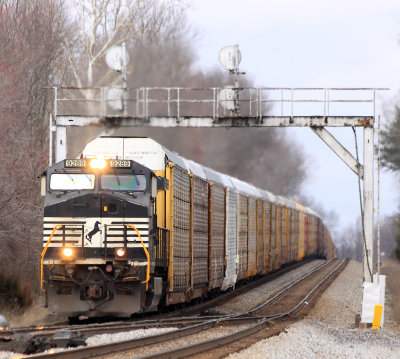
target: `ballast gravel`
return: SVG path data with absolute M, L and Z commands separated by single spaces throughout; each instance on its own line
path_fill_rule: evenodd
M 303 320 L 292 325 L 279 335 L 261 341 L 240 352 L 230 355 L 228 359 L 251 358 L 276 359 L 286 358 L 295 359 L 332 358 L 389 359 L 400 358 L 400 329 L 390 316 L 391 310 L 385 310 L 385 325 L 381 330 L 359 329 L 355 327 L 355 315 L 361 313 L 362 289 L 362 266 L 359 262 L 350 261 L 347 267 L 324 293 L 311 313 Z
M 293 325 L 285 332 L 277 336 L 259 342 L 244 350 L 229 356 L 229 359 L 248 358 L 279 359 L 288 358 L 292 359 L 335 358 L 361 358 L 365 359 L 372 358 L 400 358 L 400 353 L 399 336 L 388 330 L 377 331 L 354 329 L 347 329 L 336 328 L 324 323 L 306 320 Z
M 315 260 L 305 264 L 280 276 L 272 281 L 251 290 L 221 305 L 215 307 L 216 310 L 222 314 L 235 314 L 244 312 L 254 308 L 267 300 L 284 287 L 292 283 L 320 265 L 327 261 L 321 260 Z
M 163 342 L 158 344 L 152 345 L 131 350 L 124 352 L 112 354 L 113 359 L 131 359 L 140 356 L 146 355 L 152 353 L 156 353 L 176 348 L 182 346 L 193 344 L 215 338 L 228 335 L 237 331 L 245 328 L 247 326 L 233 326 L 235 327 L 218 326 L 204 331 L 180 338 Z M 98 359 L 108 359 L 112 357 L 107 355 L 98 357 Z
M 98 345 L 117 342 L 126 340 L 130 340 L 142 338 L 148 336 L 165 333 L 169 332 L 177 328 L 154 328 L 152 329 L 143 329 L 133 330 L 128 332 L 124 332 L 111 334 L 101 334 L 97 335 L 87 338 L 86 343 L 89 346 Z

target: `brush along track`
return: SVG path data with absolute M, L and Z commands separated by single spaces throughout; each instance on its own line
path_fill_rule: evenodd
M 145 354 L 150 350 L 153 352 L 163 350 L 166 345 L 175 347 L 167 352 L 152 354 L 144 357 L 153 358 L 175 358 L 191 356 L 202 352 L 201 358 L 205 356 L 204 352 L 209 352 L 209 357 L 222 356 L 214 351 L 215 347 L 226 354 L 237 350 L 238 344 L 246 346 L 253 341 L 260 340 L 260 334 L 264 337 L 276 334 L 285 328 L 278 325 L 272 326 L 271 322 L 289 318 L 289 322 L 303 308 L 306 302 L 310 303 L 323 286 L 327 286 L 334 276 L 338 274 L 339 270 L 344 268 L 344 261 L 338 264 L 336 260 L 320 267 L 321 271 L 314 271 L 314 275 L 304 278 L 296 285 L 292 285 L 281 294 L 279 303 L 286 302 L 289 292 L 294 292 L 297 299 L 287 302 L 285 310 L 272 313 L 272 309 L 268 309 L 270 314 L 264 317 L 248 317 L 260 313 L 266 313 L 265 311 L 277 302 L 278 297 L 274 301 L 268 300 L 266 304 L 249 312 L 207 320 L 202 323 L 179 329 L 163 334 L 115 343 L 90 347 L 74 349 L 58 353 L 34 355 L 30 358 L 84 358 L 120 352 L 137 348 L 136 351 L 118 355 L 122 358 Z M 233 323 L 242 325 L 239 331 L 237 326 L 231 327 L 215 328 L 222 324 Z M 164 343 L 161 348 L 148 348 L 151 344 Z M 195 342 L 194 344 L 183 346 L 189 342 Z M 205 340 L 211 336 L 217 339 Z M 252 321 L 257 324 L 247 325 Z M 304 290 L 306 282 L 308 290 Z M 299 296 L 299 290 L 304 292 Z M 274 310 L 285 308 L 281 306 Z M 283 325 L 289 325 L 286 320 Z M 231 343 L 235 343 L 232 348 Z M 314 284 L 309 285 L 310 281 Z

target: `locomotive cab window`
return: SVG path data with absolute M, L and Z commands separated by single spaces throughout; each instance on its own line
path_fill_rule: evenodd
M 102 189 L 118 191 L 146 191 L 146 179 L 145 175 L 119 174 L 121 175 L 113 174 L 105 174 L 101 176 L 101 187 Z
M 95 174 L 70 174 L 64 173 L 62 174 L 52 174 L 50 178 L 50 190 L 90 190 L 94 189 L 95 179 Z

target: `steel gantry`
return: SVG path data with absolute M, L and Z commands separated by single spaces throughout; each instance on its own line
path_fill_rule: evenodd
M 226 88 L 179 88 L 175 87 L 141 88 L 132 89 L 122 88 L 54 88 L 54 116 L 50 121 L 50 164 L 53 159 L 53 132 L 55 132 L 55 162 L 61 161 L 67 157 L 67 127 L 97 126 L 116 127 L 148 126 L 153 127 L 310 127 L 346 164 L 363 182 L 363 221 L 365 237 L 364 266 L 364 281 L 372 281 L 374 218 L 374 138 L 375 96 L 377 91 L 387 89 L 369 88 L 229 88 L 228 93 Z M 363 166 L 327 131 L 326 127 L 362 127 L 364 131 Z

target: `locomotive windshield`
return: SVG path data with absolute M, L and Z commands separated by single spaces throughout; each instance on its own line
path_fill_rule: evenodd
M 95 181 L 95 174 L 70 174 L 64 173 L 66 174 L 52 174 L 50 180 L 50 190 L 89 190 L 94 189 Z
M 101 187 L 102 189 L 118 191 L 144 191 L 146 188 L 146 178 L 144 175 L 120 174 L 121 175 L 113 174 L 103 174 L 101 177 Z

